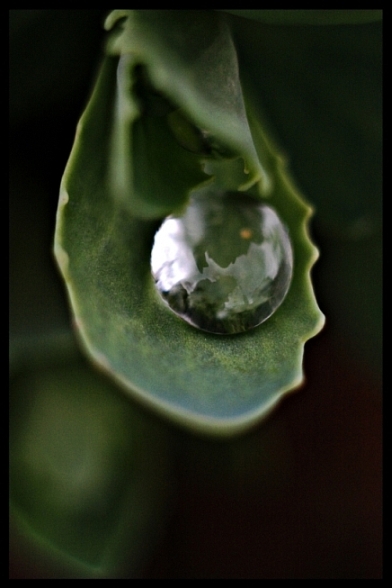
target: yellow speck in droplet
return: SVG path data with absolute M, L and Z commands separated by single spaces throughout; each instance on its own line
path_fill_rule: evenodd
M 241 238 L 246 239 L 250 239 L 252 236 L 252 230 L 248 228 L 243 228 L 242 230 L 241 228 L 240 234 Z

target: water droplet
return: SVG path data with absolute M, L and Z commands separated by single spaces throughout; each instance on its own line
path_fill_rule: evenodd
M 180 317 L 201 330 L 219 334 L 232 334 L 242 332 L 257 326 L 270 317 L 281 304 L 290 286 L 293 263 L 293 254 L 287 230 L 274 209 L 243 193 L 235 192 L 216 195 L 209 192 L 200 194 L 192 199 L 183 215 L 166 217 L 156 234 L 151 257 L 151 267 L 157 290 L 164 301 Z

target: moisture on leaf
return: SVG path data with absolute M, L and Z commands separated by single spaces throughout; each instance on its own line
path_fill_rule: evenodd
M 290 286 L 293 261 L 291 243 L 286 229 L 273 209 L 242 193 L 213 192 L 207 190 L 193 195 L 190 203 L 182 215 L 172 215 L 165 220 L 156 235 L 152 251 L 151 266 L 157 289 L 162 298 L 175 313 L 194 326 L 211 333 L 232 334 L 243 332 L 259 325 L 270 317 L 281 304 Z

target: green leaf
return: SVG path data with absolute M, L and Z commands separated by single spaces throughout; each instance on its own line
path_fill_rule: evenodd
M 137 571 L 149 552 L 157 534 L 157 520 L 165 516 L 169 497 L 168 470 L 168 441 L 163 428 L 155 421 L 137 410 L 102 376 L 88 367 L 77 352 L 73 341 L 68 344 L 62 339 L 51 337 L 46 340 L 35 338 L 27 348 L 24 341 L 16 342 L 13 354 L 10 395 L 10 482 L 11 538 L 17 542 L 19 552 L 27 551 L 49 576 L 49 570 L 58 577 L 107 578 Z
M 311 212 L 289 180 L 282 159 L 268 140 L 260 122 L 254 115 L 250 104 L 246 105 L 246 123 L 242 136 L 242 146 L 222 130 L 219 136 L 225 146 L 239 151 L 239 157 L 208 158 L 205 165 L 215 177 L 211 186 L 242 187 L 246 177 L 241 158 L 255 168 L 268 170 L 268 191 L 262 175 L 255 175 L 248 192 L 259 198 L 267 199 L 289 229 L 294 251 L 294 271 L 292 284 L 286 299 L 274 315 L 259 327 L 240 335 L 224 337 L 205 333 L 191 327 L 168 310 L 156 294 L 150 269 L 151 246 L 158 224 L 152 220 L 144 220 L 131 213 L 132 207 L 113 197 L 107 179 L 112 153 L 112 129 L 109 123 L 118 58 L 108 57 L 105 61 L 93 96 L 79 124 L 74 146 L 62 182 L 55 238 L 55 254 L 68 288 L 75 324 L 89 356 L 132 395 L 174 420 L 199 430 L 228 434 L 244 429 L 268 413 L 284 394 L 303 382 L 302 359 L 305 341 L 322 329 L 324 318 L 315 301 L 310 279 L 310 270 L 318 255 L 308 236 L 307 227 Z M 198 105 L 193 89 L 199 84 L 184 77 L 177 102 L 186 113 L 189 121 L 210 131 L 211 112 L 204 112 L 210 95 Z M 173 87 L 177 87 L 176 63 L 181 63 L 183 42 L 179 42 L 181 55 L 177 55 L 175 42 L 172 47 Z M 181 40 L 184 30 L 178 27 L 177 12 L 172 23 L 162 28 Z M 206 21 L 211 18 L 213 31 L 217 21 L 216 13 L 201 13 Z M 141 46 L 147 30 L 143 22 L 143 36 L 135 25 L 135 35 Z M 189 44 L 198 47 L 200 30 L 195 30 L 196 40 L 189 32 Z M 220 59 L 212 60 L 218 79 L 221 72 Z M 150 78 L 156 83 L 161 65 Z M 156 33 L 155 17 L 147 16 L 155 22 L 151 30 Z M 189 103 L 182 99 L 186 95 L 193 96 Z M 204 72 L 195 70 L 195 74 L 205 77 Z M 164 13 L 168 24 L 171 13 Z M 187 108 L 194 99 L 194 110 Z M 135 24 L 140 17 L 138 13 L 133 19 Z
M 174 112 L 179 109 L 197 128 L 206 129 L 219 144 L 244 159 L 243 166 L 247 169 L 246 185 L 262 180 L 266 191 L 269 187 L 267 173 L 256 154 L 246 116 L 240 83 L 235 49 L 225 20 L 219 13 L 198 11 L 190 13 L 183 11 L 115 11 L 107 18 L 106 29 L 113 29 L 108 41 L 108 52 L 112 55 L 120 55 L 117 71 L 112 73 L 113 112 L 114 119 L 111 142 L 111 162 L 108 178 L 113 197 L 131 206 L 132 212 L 146 218 L 161 217 L 186 202 L 190 190 L 211 178 L 203 171 L 205 153 L 195 153 L 182 147 L 174 136 L 172 121 L 152 107 L 162 93 L 166 98 L 166 107 Z
M 341 10 L 319 9 L 308 9 L 302 10 L 298 9 L 260 10 L 224 10 L 236 16 L 263 22 L 267 24 L 286 25 L 331 25 L 354 24 L 359 24 L 381 20 L 383 11 L 381 10 L 363 10 L 357 9 Z

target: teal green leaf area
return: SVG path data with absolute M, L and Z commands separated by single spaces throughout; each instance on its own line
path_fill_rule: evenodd
M 313 210 L 303 201 L 287 174 L 283 160 L 266 136 L 263 126 L 240 86 L 234 50 L 226 33 L 224 17 L 215 12 L 195 13 L 194 25 L 187 28 L 189 53 L 184 53 L 181 15 L 164 11 L 165 24 L 159 11 L 149 13 L 125 11 L 111 17 L 120 25 L 109 45 L 110 53 L 125 51 L 129 77 L 119 82 L 124 87 L 132 76 L 132 63 L 141 64 L 150 80 L 142 88 L 148 102 L 158 108 L 160 115 L 147 120 L 150 105 L 133 118 L 127 130 L 134 132 L 135 125 L 150 125 L 144 134 L 145 148 L 152 156 L 144 170 L 148 177 L 139 179 L 137 197 L 133 192 L 135 184 L 128 172 L 136 166 L 140 153 L 129 148 L 130 142 L 112 146 L 123 130 L 118 125 L 118 80 L 124 72 L 122 56 L 110 55 L 105 58 L 93 95 L 79 123 L 73 149 L 62 180 L 55 237 L 55 256 L 67 286 L 76 329 L 88 355 L 133 397 L 180 424 L 204 432 L 226 435 L 241 431 L 264 417 L 288 391 L 299 386 L 303 380 L 302 361 L 305 342 L 322 328 L 325 319 L 316 304 L 309 273 L 319 254 L 308 237 L 308 222 Z M 206 183 L 210 189 L 245 191 L 273 207 L 288 228 L 294 252 L 294 267 L 291 287 L 282 305 L 264 324 L 243 334 L 227 336 L 209 334 L 194 328 L 173 314 L 158 297 L 151 274 L 150 258 L 153 239 L 163 214 L 185 205 L 190 193 Z M 120 198 L 113 193 L 112 173 L 118 163 L 112 159 L 127 152 L 129 159 Z M 173 112 L 185 119 L 166 149 L 157 138 L 161 133 L 168 137 Z M 231 74 L 226 71 L 227 63 L 211 57 L 221 49 L 223 45 L 230 48 Z M 236 97 L 234 106 L 225 95 L 223 81 L 230 74 Z M 197 148 L 197 136 L 215 138 L 206 149 Z M 215 121 L 233 115 L 233 122 L 219 129 Z M 176 170 L 168 165 L 168 153 L 174 157 L 174 147 L 181 155 L 175 160 Z M 170 196 L 171 182 L 174 190 L 183 189 L 185 194 L 178 198 Z M 207 51 L 212 71 L 205 71 L 205 60 Z M 206 23 L 206 35 L 200 33 L 201 22 Z M 168 189 L 159 190 L 158 176 Z M 169 103 L 169 114 L 162 114 L 166 106 L 162 100 Z M 134 36 L 135 46 L 128 44 Z M 144 200 L 143 185 L 148 192 Z

